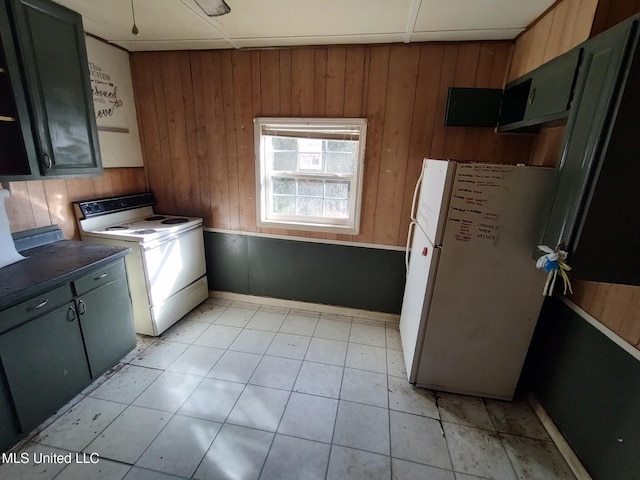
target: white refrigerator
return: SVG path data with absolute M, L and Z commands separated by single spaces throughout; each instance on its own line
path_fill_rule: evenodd
M 407 374 L 410 383 L 438 390 L 506 400 L 512 399 L 543 300 L 542 291 L 547 275 L 536 268 L 532 253 L 538 243 L 543 210 L 554 171 L 548 168 L 459 162 L 425 159 L 414 197 L 408 240 L 410 251 L 400 322 L 400 331 Z

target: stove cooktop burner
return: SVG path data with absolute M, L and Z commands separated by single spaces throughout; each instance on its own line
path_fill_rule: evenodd
M 105 228 L 105 231 L 110 231 L 127 230 L 130 228 L 124 225 L 116 225 L 114 226 L 110 226 Z
M 153 229 L 140 229 L 142 230 L 137 230 L 132 233 L 139 235 L 144 235 L 154 233 L 157 231 Z
M 171 218 L 169 219 L 164 220 L 160 223 L 165 224 L 170 224 L 168 225 L 175 224 L 179 224 L 184 223 L 190 221 L 186 218 Z
M 166 217 L 161 215 L 156 215 L 152 216 L 145 218 L 145 221 L 158 221 L 166 219 Z

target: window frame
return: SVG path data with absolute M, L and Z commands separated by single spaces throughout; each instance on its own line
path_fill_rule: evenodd
M 258 227 L 274 228 L 318 232 L 354 235 L 359 234 L 362 199 L 367 125 L 367 118 L 333 118 L 255 117 L 254 122 L 256 181 L 256 221 Z M 353 174 L 336 174 L 321 172 L 278 171 L 275 176 L 269 170 L 264 145 L 265 138 L 269 136 L 265 131 L 286 131 L 288 136 L 299 139 L 310 138 L 320 138 L 324 132 L 329 136 L 334 135 L 336 139 L 349 139 L 347 138 L 336 138 L 341 135 L 357 137 L 358 147 L 356 154 L 356 163 Z M 343 182 L 347 179 L 350 185 L 348 199 L 350 207 L 348 218 L 316 217 L 309 217 L 293 214 L 273 214 L 270 202 L 274 196 L 271 192 L 272 177 Z M 323 192 L 323 201 L 327 198 Z M 300 131 L 300 136 L 294 133 Z

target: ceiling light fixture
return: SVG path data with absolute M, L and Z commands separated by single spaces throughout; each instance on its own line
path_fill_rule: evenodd
M 135 12 L 134 7 L 133 0 L 131 0 L 132 13 L 133 19 L 133 25 L 131 31 L 132 34 L 137 36 L 139 33 L 138 26 L 137 28 L 135 17 Z
M 200 7 L 207 15 L 212 17 L 224 15 L 231 11 L 230 7 L 226 4 L 224 0 L 195 0 Z

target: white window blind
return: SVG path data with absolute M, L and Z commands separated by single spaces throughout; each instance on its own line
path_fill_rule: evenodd
M 358 234 L 366 133 L 366 119 L 261 118 L 255 118 L 257 197 L 258 225 L 293 229 Z

